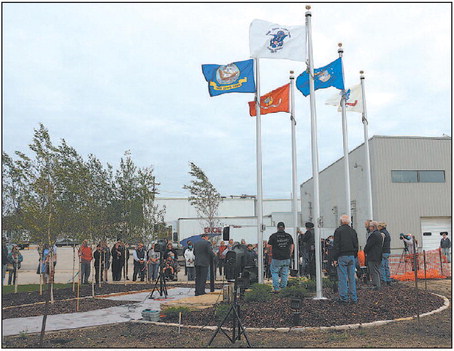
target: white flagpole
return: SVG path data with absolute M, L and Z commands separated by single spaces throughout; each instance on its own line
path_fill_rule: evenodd
M 323 299 L 322 292 L 321 265 L 321 242 L 320 227 L 321 223 L 320 218 L 319 189 L 319 171 L 318 156 L 317 133 L 317 126 L 316 111 L 314 87 L 314 77 L 313 56 L 311 27 L 311 14 L 310 7 L 309 5 L 305 6 L 307 10 L 305 14 L 306 18 L 306 24 L 308 39 L 309 76 L 310 94 L 311 124 L 311 140 L 312 162 L 314 193 L 314 223 L 315 245 L 316 281 L 316 295 L 315 299 Z
M 257 247 L 258 261 L 258 283 L 263 284 L 264 277 L 263 276 L 263 227 L 263 206 L 262 202 L 263 198 L 262 187 L 262 161 L 261 138 L 261 121 L 260 92 L 260 80 L 259 59 L 255 57 L 256 77 L 256 139 L 257 185 L 257 199 L 256 204 L 257 226 L 257 237 L 258 243 Z
M 348 135 L 347 124 L 346 109 L 345 105 L 346 101 L 345 94 L 345 88 L 342 92 L 341 102 L 342 114 L 342 126 L 343 140 L 344 162 L 344 167 L 345 189 L 345 199 L 346 213 L 351 220 L 351 206 L 350 183 L 349 161 L 348 142 Z M 338 48 L 339 57 L 342 58 L 343 56 L 343 52 L 342 43 L 338 43 L 339 49 Z M 344 73 L 343 62 L 342 64 L 342 74 L 344 78 Z
M 368 219 L 373 219 L 372 193 L 371 177 L 370 156 L 369 148 L 368 127 L 368 123 L 367 114 L 365 93 L 364 80 L 365 79 L 364 75 L 364 71 L 360 71 L 360 77 L 362 93 L 362 100 L 363 108 L 362 117 L 362 121 L 364 128 L 364 142 L 365 148 L 366 170 L 367 191 L 368 197 L 368 212 L 369 216 Z
M 292 146 L 292 212 L 293 216 L 294 238 L 294 267 L 297 271 L 299 277 L 299 264 L 298 241 L 298 214 L 297 199 L 298 195 L 297 188 L 298 190 L 297 179 L 297 161 L 296 138 L 296 125 L 295 114 L 294 91 L 294 71 L 290 71 L 290 77 L 291 99 L 290 97 L 291 108 L 290 112 L 291 112 L 290 120 L 291 124 Z

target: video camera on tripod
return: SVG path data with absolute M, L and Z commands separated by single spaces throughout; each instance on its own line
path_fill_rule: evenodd
M 227 281 L 234 282 L 235 280 L 241 290 L 249 288 L 250 284 L 258 281 L 257 266 L 247 266 L 248 258 L 248 250 L 246 246 L 239 244 L 235 244 L 232 249 L 227 252 L 225 260 L 225 273 Z

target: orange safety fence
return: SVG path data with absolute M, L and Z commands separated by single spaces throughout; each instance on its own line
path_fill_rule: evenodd
M 451 277 L 451 263 L 448 262 L 446 256 L 442 254 L 440 249 L 432 250 L 418 252 L 416 255 L 403 252 L 401 255 L 390 255 L 389 262 L 391 277 L 397 280 L 415 280 L 415 268 L 416 270 L 418 279 L 437 279 Z

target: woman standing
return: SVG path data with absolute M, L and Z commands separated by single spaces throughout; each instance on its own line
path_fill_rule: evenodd
M 12 268 L 9 273 L 8 284 L 8 285 L 15 284 L 17 274 L 17 270 L 20 269 L 21 263 L 23 261 L 23 257 L 20 253 L 18 247 L 14 245 L 11 252 L 9 253 L 8 257 L 8 261 L 11 265 L 12 263 Z

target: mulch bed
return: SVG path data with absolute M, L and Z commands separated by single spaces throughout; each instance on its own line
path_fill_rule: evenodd
M 2 312 L 2 319 L 17 318 L 45 315 L 45 304 L 36 304 L 31 306 L 16 307 L 8 309 L 4 309 Z M 101 299 L 86 298 L 88 299 L 81 299 L 79 305 L 79 312 L 85 312 L 100 309 L 131 303 L 126 301 L 117 301 Z M 72 313 L 76 312 L 76 299 L 71 301 L 56 301 L 52 304 L 48 303 L 48 315 L 52 315 L 66 313 Z
M 341 304 L 336 301 L 338 295 L 329 290 L 325 290 L 323 296 L 328 298 L 324 300 L 316 300 L 312 298 L 304 298 L 303 303 L 300 326 L 307 327 L 314 327 L 361 323 L 365 323 L 380 320 L 388 320 L 416 315 L 419 309 L 420 314 L 431 311 L 443 305 L 443 299 L 420 289 L 418 298 L 415 289 L 399 283 L 389 286 L 385 286 L 379 291 L 368 289 L 358 290 L 358 304 Z M 273 294 L 270 301 L 266 303 L 260 302 L 240 302 L 240 306 L 242 322 L 245 327 L 266 328 L 293 327 L 292 314 L 289 298 L 283 298 Z M 198 311 L 193 311 L 183 316 L 182 324 L 190 325 L 218 325 L 220 321 L 215 316 L 216 306 Z M 163 321 L 178 323 L 177 318 L 165 317 Z M 232 323 L 225 323 L 225 327 L 230 327 Z

